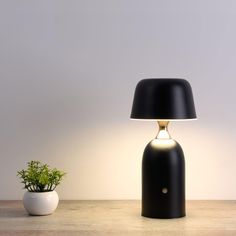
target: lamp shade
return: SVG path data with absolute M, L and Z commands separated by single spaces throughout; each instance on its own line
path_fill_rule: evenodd
M 136 87 L 134 97 L 132 109 L 131 114 L 131 118 L 138 119 L 152 119 L 159 120 L 186 119 L 192 119 L 196 118 L 196 114 L 195 109 L 192 91 L 191 87 L 188 81 L 184 79 L 168 78 L 153 78 L 151 79 L 144 79 L 139 82 Z

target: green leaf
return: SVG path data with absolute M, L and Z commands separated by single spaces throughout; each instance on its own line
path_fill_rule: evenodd
M 22 180 L 21 183 L 23 183 L 26 189 L 31 192 L 40 192 L 51 191 L 55 189 L 61 182 L 66 173 L 62 171 L 55 168 L 51 169 L 50 168 L 47 164 L 44 164 L 38 161 L 31 161 L 27 163 L 27 168 L 28 169 L 24 170 L 17 171 L 17 176 Z

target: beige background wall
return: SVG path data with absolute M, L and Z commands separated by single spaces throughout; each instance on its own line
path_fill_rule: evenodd
M 129 118 L 135 84 L 142 78 L 157 77 L 180 77 L 189 79 L 193 89 L 198 117 L 198 121 L 172 122 L 170 129 L 172 135 L 182 146 L 185 152 L 187 171 L 187 199 L 236 199 L 236 157 L 235 153 L 236 127 L 235 93 L 236 79 L 236 2 L 228 0 L 173 1 L 159 0 L 121 0 L 47 1 L 1 0 L 0 5 L 0 199 L 20 199 L 24 191 L 16 176 L 16 171 L 24 167 L 28 160 L 40 160 L 65 170 L 68 174 L 58 191 L 62 199 L 140 199 L 141 160 L 144 147 L 155 135 L 157 131 L 156 122 L 146 122 L 130 121 Z

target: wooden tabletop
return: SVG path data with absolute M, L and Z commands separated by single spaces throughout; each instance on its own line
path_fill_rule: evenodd
M 153 219 L 145 218 L 140 216 L 140 201 L 60 201 L 59 206 L 54 214 L 47 216 L 29 216 L 24 209 L 21 201 L 0 201 L 0 235 L 14 235 L 18 236 L 39 235 L 50 236 L 54 235 L 65 236 L 70 235 L 95 236 L 111 236 L 115 235 L 130 236 L 142 236 L 146 235 L 151 236 L 167 236 L 187 236 L 185 235 L 194 236 L 198 235 L 203 236 L 209 235 L 216 236 L 223 236 L 225 235 L 236 236 L 236 201 L 187 201 L 187 217 L 167 220 L 161 219 Z

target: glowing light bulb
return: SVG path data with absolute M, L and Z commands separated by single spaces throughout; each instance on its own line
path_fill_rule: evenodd
M 176 145 L 176 141 L 172 139 L 168 131 L 168 125 L 169 121 L 158 121 L 159 129 L 158 133 L 155 139 L 151 141 L 151 145 L 156 148 L 170 148 Z

